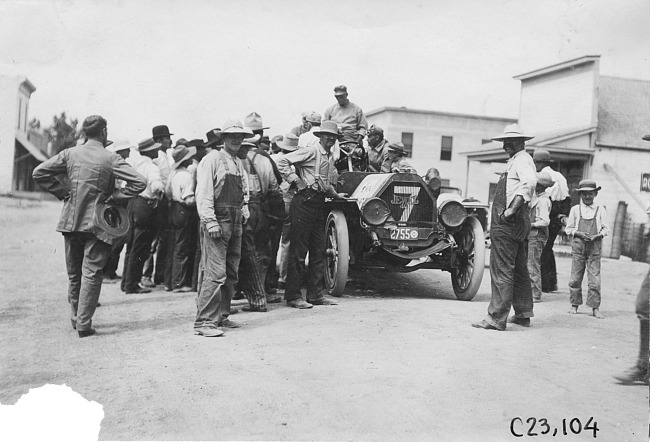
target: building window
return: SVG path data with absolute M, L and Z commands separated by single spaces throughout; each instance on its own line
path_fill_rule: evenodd
M 405 148 L 406 156 L 407 157 L 412 157 L 413 147 L 413 133 L 406 132 L 402 132 L 401 137 L 401 141 Z
M 449 136 L 442 136 L 441 145 L 441 149 L 440 160 L 447 160 L 447 161 L 451 160 L 452 154 L 453 137 Z

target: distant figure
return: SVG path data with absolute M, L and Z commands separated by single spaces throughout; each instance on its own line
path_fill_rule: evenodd
M 542 291 L 549 292 L 557 291 L 557 274 L 555 258 L 553 248 L 557 236 L 564 226 L 564 221 L 570 210 L 571 206 L 571 200 L 566 178 L 560 173 L 551 168 L 551 164 L 556 163 L 551 158 L 550 152 L 546 149 L 536 148 L 533 153 L 533 160 L 535 164 L 537 172 L 544 172 L 549 174 L 555 183 L 554 185 L 546 190 L 552 203 L 549 218 L 550 222 L 549 227 L 549 235 L 541 256 L 541 265 Z
M 530 204 L 530 214 L 531 228 L 528 237 L 528 268 L 530 277 L 533 301 L 535 303 L 542 301 L 542 295 L 541 258 L 542 250 L 547 242 L 548 236 L 549 216 L 551 208 L 551 202 L 546 190 L 555 183 L 547 172 L 537 173 L 537 183 L 534 195 Z
M 602 238 L 608 235 L 610 230 L 607 221 L 607 213 L 605 207 L 593 203 L 601 187 L 593 180 L 587 179 L 580 181 L 578 190 L 581 200 L 579 204 L 571 208 L 566 227 L 566 235 L 573 235 L 571 272 L 569 284 L 571 308 L 569 314 L 576 314 L 579 306 L 583 303 L 582 292 L 582 282 L 586 269 L 588 280 L 588 294 L 586 303 L 592 310 L 593 316 L 600 319 L 605 317 L 598 311 L 601 303 L 601 284 L 600 275 Z
M 38 166 L 34 169 L 33 178 L 40 186 L 64 202 L 57 230 L 63 233 L 65 245 L 65 256 L 69 281 L 68 300 L 71 307 L 71 324 L 81 338 L 93 335 L 92 320 L 100 294 L 102 282 L 102 270 L 111 253 L 112 245 L 118 239 L 95 222 L 97 209 L 106 202 L 118 201 L 134 197 L 146 188 L 146 180 L 120 156 L 105 149 L 108 142 L 106 120 L 100 116 L 94 115 L 86 118 L 82 125 L 87 141 L 83 144 L 66 149 Z M 70 181 L 70 188 L 66 187 L 56 178 L 66 175 Z M 125 184 L 123 188 L 115 187 L 116 178 L 123 180 Z
M 441 176 L 437 168 L 431 168 L 428 169 L 423 179 L 427 185 L 433 178 L 437 178 L 440 179 Z
M 491 233 L 490 268 L 492 294 L 487 316 L 480 322 L 472 323 L 473 327 L 491 330 L 505 331 L 507 321 L 529 328 L 533 311 L 533 299 L 527 263 L 527 240 L 530 228 L 530 218 L 528 205 L 533 196 L 537 182 L 535 166 L 531 157 L 525 150 L 525 142 L 533 137 L 524 134 L 516 123 L 506 126 L 503 134 L 491 140 L 503 142 L 503 148 L 509 156 L 505 171 L 497 183 L 491 215 Z M 511 308 L 514 308 L 515 315 L 507 318 Z
M 308 118 L 313 112 L 306 111 L 301 114 L 302 120 L 301 125 L 294 127 L 289 131 L 298 137 L 303 134 L 309 132 L 312 126 Z

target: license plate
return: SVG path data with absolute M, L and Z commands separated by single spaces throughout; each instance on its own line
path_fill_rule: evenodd
M 390 231 L 390 238 L 393 240 L 417 240 L 419 235 L 418 230 L 409 228 L 398 228 Z

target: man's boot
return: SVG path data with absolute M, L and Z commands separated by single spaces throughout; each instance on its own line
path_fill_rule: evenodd
M 637 383 L 649 384 L 649 359 L 650 321 L 646 319 L 647 320 L 640 320 L 640 346 L 638 359 L 636 365 L 632 367 L 623 373 L 613 377 L 616 379 L 622 384 L 629 385 Z

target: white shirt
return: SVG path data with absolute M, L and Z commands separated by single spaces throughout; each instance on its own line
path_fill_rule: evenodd
M 531 156 L 524 150 L 518 152 L 508 160 L 506 168 L 507 175 L 506 188 L 506 207 L 509 207 L 516 195 L 521 195 L 526 202 L 531 201 L 536 187 L 537 182 L 536 169 Z
M 596 219 L 596 225 L 598 233 L 607 236 L 610 230 L 607 221 L 607 213 L 605 207 L 594 203 L 590 206 L 585 205 L 582 201 L 579 204 L 572 207 L 568 216 L 565 231 L 566 235 L 573 235 L 578 229 L 580 218 L 580 213 L 582 214 L 582 218 L 589 220 L 594 218 L 597 208 L 598 216 Z
M 171 171 L 169 179 L 170 183 L 169 187 L 172 200 L 182 203 L 185 203 L 185 199 L 195 195 L 195 179 L 191 172 L 184 168 L 178 168 Z
M 147 199 L 156 199 L 161 197 L 165 187 L 164 183 L 161 177 L 161 173 L 159 168 L 151 158 L 141 155 L 137 150 L 132 150 L 126 161 L 128 163 L 136 169 L 136 171 L 146 178 L 147 182 L 147 186 L 144 191 L 139 195 Z
M 320 138 L 313 134 L 315 131 L 320 129 L 320 126 L 313 126 L 309 131 L 299 136 L 298 147 L 301 148 L 305 148 L 316 145 L 320 145 Z M 340 148 L 337 140 L 331 150 L 334 162 L 338 161 L 340 157 Z
M 541 172 L 547 172 L 555 182 L 553 186 L 546 189 L 546 191 L 552 201 L 562 201 L 569 196 L 569 191 L 567 181 L 565 177 L 561 173 L 554 170 L 549 166 L 545 166 Z

